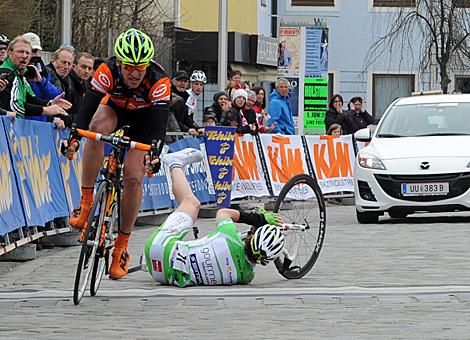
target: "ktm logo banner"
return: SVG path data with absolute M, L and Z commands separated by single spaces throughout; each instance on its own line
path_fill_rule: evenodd
M 315 136 L 305 136 L 307 146 L 309 154 L 318 183 L 323 193 L 328 193 L 342 191 L 354 191 L 353 169 L 355 158 L 354 147 L 352 135 L 339 136 L 339 137 L 323 135 L 324 136 Z
M 306 158 L 306 151 L 303 146 L 301 136 L 297 135 L 286 136 L 284 135 L 269 135 L 263 134 L 259 136 L 261 143 L 261 148 L 263 156 L 266 161 L 266 166 L 269 177 L 271 183 L 274 196 L 277 196 L 289 179 L 298 174 L 309 173 L 308 170 Z
M 250 196 L 261 197 L 270 195 L 264 175 L 260 156 L 255 137 L 249 134 L 237 135 L 235 141 L 235 145 L 234 166 L 232 180 L 232 198 L 236 198 Z

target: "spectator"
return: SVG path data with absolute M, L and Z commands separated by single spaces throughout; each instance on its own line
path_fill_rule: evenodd
M 254 87 L 253 90 L 256 94 L 256 98 L 252 108 L 256 113 L 257 121 L 259 128 L 259 133 L 271 133 L 275 127 L 275 123 L 268 127 L 264 125 L 269 119 L 270 116 L 268 114 L 265 110 L 266 106 L 266 101 L 265 92 L 264 88 L 260 87 Z
M 194 113 L 196 112 L 197 104 L 197 100 L 198 96 L 203 92 L 204 84 L 206 84 L 207 80 L 206 76 L 204 72 L 200 70 L 194 70 L 190 78 L 191 88 L 186 91 L 189 95 L 186 101 L 186 104 L 188 108 L 188 113 L 192 120 L 194 117 Z
M 245 84 L 241 81 L 242 74 L 241 71 L 237 70 L 232 70 L 229 75 L 229 79 L 227 83 L 226 92 L 228 93 L 229 97 L 232 97 L 234 91 L 245 88 Z
M 256 120 L 256 113 L 252 110 L 247 111 L 249 112 L 244 111 L 248 96 L 247 92 L 243 89 L 239 89 L 234 92 L 232 98 L 232 108 L 227 115 L 225 120 L 221 125 L 236 127 L 236 132 L 244 134 L 247 133 L 253 134 L 257 134 L 258 130 L 258 126 Z
M 341 125 L 337 124 L 332 124 L 329 128 L 327 132 L 327 135 L 331 135 L 336 136 L 342 135 L 342 130 Z
M 40 75 L 40 81 L 34 81 L 34 74 L 30 74 L 27 78 L 31 87 L 37 98 L 44 100 L 51 100 L 56 97 L 62 93 L 61 89 L 60 89 L 51 82 L 51 76 L 48 71 L 41 57 L 41 53 L 42 49 L 40 39 L 38 35 L 32 32 L 28 32 L 23 35 L 24 38 L 30 41 L 32 49 L 32 55 L 30 60 L 30 64 L 36 68 Z
M 201 134 L 204 130 L 198 126 L 189 113 L 189 109 L 186 102 L 189 100 L 189 93 L 185 89 L 187 86 L 189 80 L 186 71 L 177 71 L 172 80 L 172 84 L 171 88 L 172 92 L 168 125 L 169 132 L 186 132 L 194 136 Z M 177 123 L 178 127 L 174 124 L 173 115 Z M 196 91 L 198 91 L 199 87 L 195 85 Z
M 0 66 L 7 57 L 7 48 L 10 41 L 6 35 L 0 35 Z
M 350 133 L 353 133 L 361 129 L 366 127 L 374 122 L 374 118 L 366 110 L 362 111 L 362 98 L 358 96 L 359 97 L 354 97 L 349 101 L 353 104 L 353 109 L 351 109 L 347 112 L 347 116 L 351 119 L 351 124 L 352 122 Z
M 254 85 L 252 81 L 245 81 L 244 84 L 244 89 L 247 91 L 253 90 L 251 89 L 255 86 Z
M 77 54 L 73 67 L 68 76 L 69 87 L 70 93 L 69 95 L 73 106 L 71 112 L 71 119 L 73 122 L 73 116 L 75 112 L 77 112 L 81 105 L 84 96 L 89 86 L 89 80 L 93 71 L 94 59 L 92 55 L 86 52 L 82 52 Z
M 272 132 L 278 134 L 291 135 L 295 134 L 295 130 L 292 110 L 290 106 L 289 95 L 289 81 L 284 78 L 278 78 L 275 85 L 276 89 L 271 93 L 270 98 L 270 117 L 268 121 L 268 126 L 275 124 L 275 126 Z
M 171 92 L 181 97 L 184 101 L 186 104 L 187 98 L 188 100 L 189 95 L 186 91 L 188 88 L 189 81 L 189 77 L 186 71 L 182 70 L 177 70 L 179 71 L 176 71 L 172 79 Z
M 216 126 L 217 124 L 217 120 L 215 116 L 211 114 L 207 114 L 209 115 L 204 115 L 203 121 L 203 125 L 206 126 Z
M 7 51 L 7 57 L 0 68 L 0 77 L 9 81 L 5 90 L 0 92 L 0 107 L 9 112 L 14 112 L 16 117 L 23 118 L 26 116 L 45 115 L 55 115 L 59 114 L 67 116 L 66 109 L 70 108 L 72 104 L 58 96 L 49 102 L 36 98 L 27 81 L 23 74 L 26 70 L 29 63 L 32 52 L 31 42 L 21 36 L 17 36 L 9 45 Z
M 224 121 L 228 111 L 230 112 L 232 105 L 228 98 L 228 94 L 224 91 L 219 91 L 214 94 L 213 99 L 213 103 L 211 106 L 204 108 L 204 113 L 203 120 L 206 115 L 214 116 L 216 120 L 216 124 L 218 124 L 223 121 Z
M 325 131 L 328 131 L 332 124 L 337 124 L 341 125 L 344 134 L 351 134 L 352 123 L 351 119 L 346 114 L 343 110 L 343 99 L 341 95 L 335 94 L 330 101 L 328 109 L 325 116 Z

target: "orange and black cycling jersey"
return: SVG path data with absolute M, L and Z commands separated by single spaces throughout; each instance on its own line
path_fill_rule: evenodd
M 170 80 L 161 66 L 154 62 L 151 62 L 146 70 L 145 78 L 137 88 L 133 89 L 128 88 L 124 83 L 120 67 L 116 63 L 116 58 L 112 57 L 107 62 L 100 65 L 94 74 L 84 98 L 82 104 L 74 118 L 79 128 L 87 129 L 92 117 L 96 111 L 100 103 L 108 104 L 111 100 L 112 104 L 130 113 L 137 110 L 144 111 L 148 110 L 150 114 L 154 114 L 153 111 L 163 110 L 167 112 L 171 98 L 171 85 Z

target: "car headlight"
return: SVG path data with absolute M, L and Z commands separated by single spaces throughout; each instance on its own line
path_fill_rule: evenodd
M 382 161 L 377 157 L 373 155 L 365 153 L 362 153 L 358 155 L 358 162 L 361 167 L 365 168 L 374 169 L 385 170 L 386 168 Z

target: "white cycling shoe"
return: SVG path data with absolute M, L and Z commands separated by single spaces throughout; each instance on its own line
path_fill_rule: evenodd
M 193 148 L 187 148 L 173 153 L 165 154 L 162 158 L 162 162 L 170 168 L 170 170 L 176 167 L 181 168 L 185 166 L 193 163 L 202 161 L 203 155 L 201 151 Z

